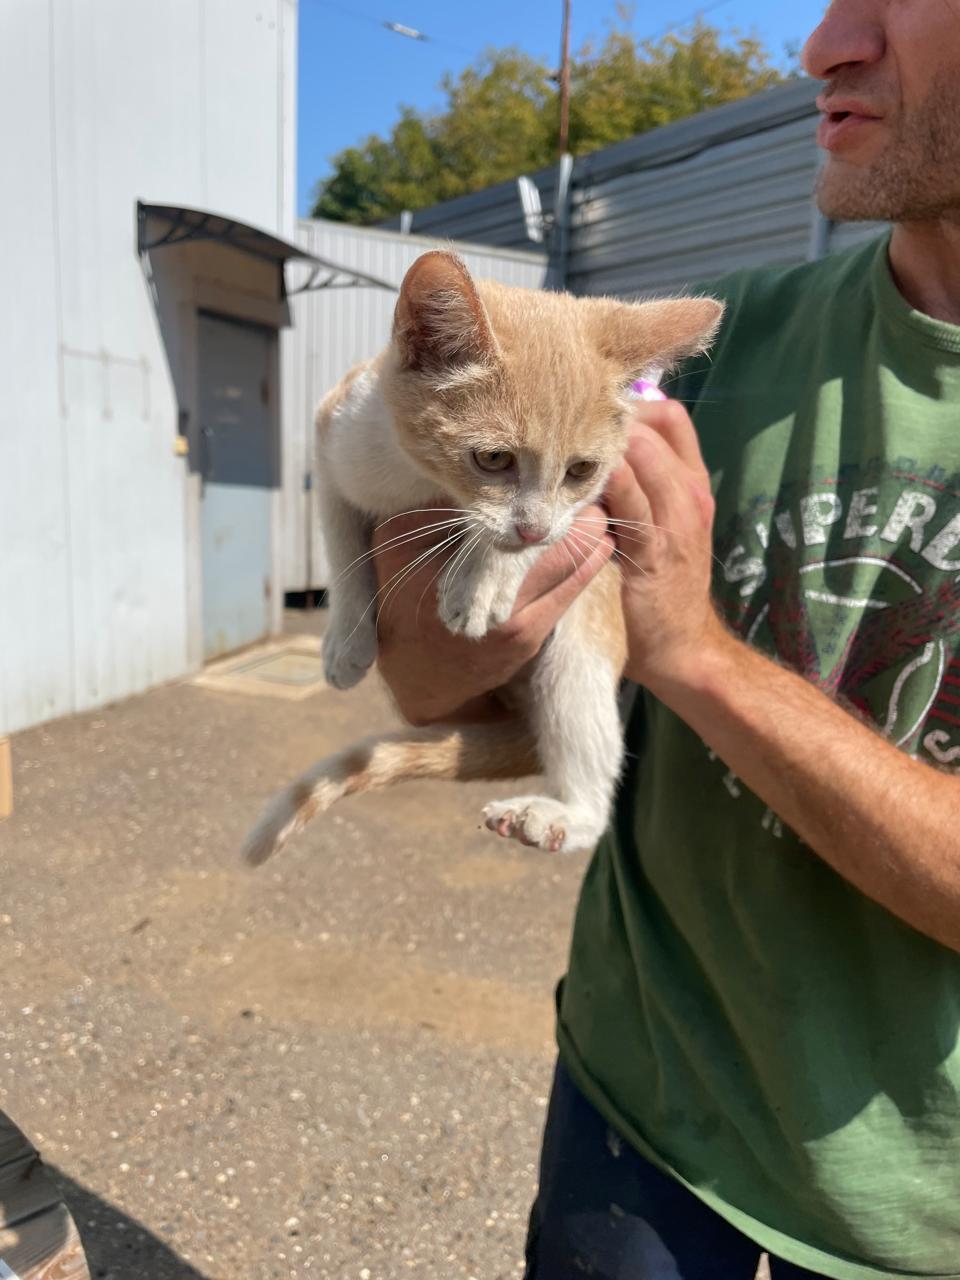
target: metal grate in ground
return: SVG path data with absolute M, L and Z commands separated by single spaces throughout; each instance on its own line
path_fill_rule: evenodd
M 316 694 L 327 688 L 323 675 L 322 642 L 318 637 L 303 635 L 285 638 L 210 664 L 190 682 L 196 685 L 226 692 L 299 700 Z

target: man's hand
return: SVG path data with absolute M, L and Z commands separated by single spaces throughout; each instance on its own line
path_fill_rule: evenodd
M 730 640 L 712 605 L 710 591 L 714 503 L 694 428 L 685 408 L 675 401 L 643 403 L 635 411 L 623 464 L 612 475 L 606 494 L 611 529 L 618 543 L 628 647 L 627 677 L 656 691 L 686 683 L 699 665 L 706 647 Z
M 401 579 L 397 577 L 422 553 L 442 540 L 443 531 L 416 534 L 437 519 L 427 512 L 388 521 L 374 536 L 374 557 L 380 589 L 378 666 L 404 717 L 416 725 L 452 718 L 485 719 L 502 711 L 488 695 L 505 684 L 534 658 L 561 616 L 613 552 L 613 540 L 602 532 L 605 513 L 595 506 L 584 511 L 574 526 L 574 536 L 546 550 L 525 580 L 510 620 L 478 641 L 452 635 L 437 617 L 436 586 L 440 574 L 458 548 L 443 549 Z

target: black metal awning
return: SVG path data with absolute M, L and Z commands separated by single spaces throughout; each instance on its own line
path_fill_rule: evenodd
M 137 200 L 138 253 L 144 255 L 160 249 L 198 241 L 213 241 L 236 249 L 282 267 L 287 260 L 301 261 L 310 269 L 306 281 L 286 293 L 291 294 L 332 287 L 372 287 L 398 292 L 395 285 L 350 267 L 323 259 L 294 244 L 253 226 L 221 214 L 182 206 L 150 204 Z M 165 224 L 165 229 L 151 235 L 148 225 L 152 220 Z

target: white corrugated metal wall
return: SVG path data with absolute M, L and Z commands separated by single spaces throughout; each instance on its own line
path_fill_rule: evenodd
M 146 0 L 6 0 L 0 8 L 0 114 L 7 123 L 0 240 L 4 247 L 4 340 L 0 347 L 0 546 L 0 733 L 117 698 L 183 673 L 188 667 L 187 461 L 174 455 L 178 408 L 157 320 L 135 247 L 137 197 L 217 209 L 284 235 L 293 232 L 296 0 L 178 0 L 161 12 Z
M 397 293 L 366 287 L 324 289 L 291 297 L 293 328 L 283 334 L 284 430 L 284 555 L 286 590 L 299 591 L 327 585 L 326 564 L 315 513 L 312 485 L 313 469 L 313 413 L 319 400 L 355 362 L 374 356 L 388 340 Z M 398 287 L 409 265 L 424 252 L 436 248 L 454 248 L 462 257 L 473 275 L 523 287 L 541 288 L 546 274 L 546 257 L 538 253 L 509 251 L 477 245 L 316 220 L 302 220 L 297 230 L 297 242 L 314 255 L 368 274 Z M 297 279 L 291 266 L 290 280 Z

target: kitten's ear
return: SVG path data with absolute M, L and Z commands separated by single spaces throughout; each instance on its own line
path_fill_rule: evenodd
M 722 302 L 706 297 L 691 297 L 627 304 L 605 299 L 585 300 L 592 307 L 591 323 L 595 340 L 602 353 L 620 365 L 628 376 L 641 373 L 650 368 L 667 366 L 684 357 L 707 350 L 716 334 L 724 311 Z
M 431 251 L 418 258 L 409 269 L 403 281 L 395 311 L 393 336 L 404 369 L 436 370 L 474 363 L 488 363 L 498 356 L 499 349 L 485 309 L 467 268 L 456 255 L 444 251 Z

